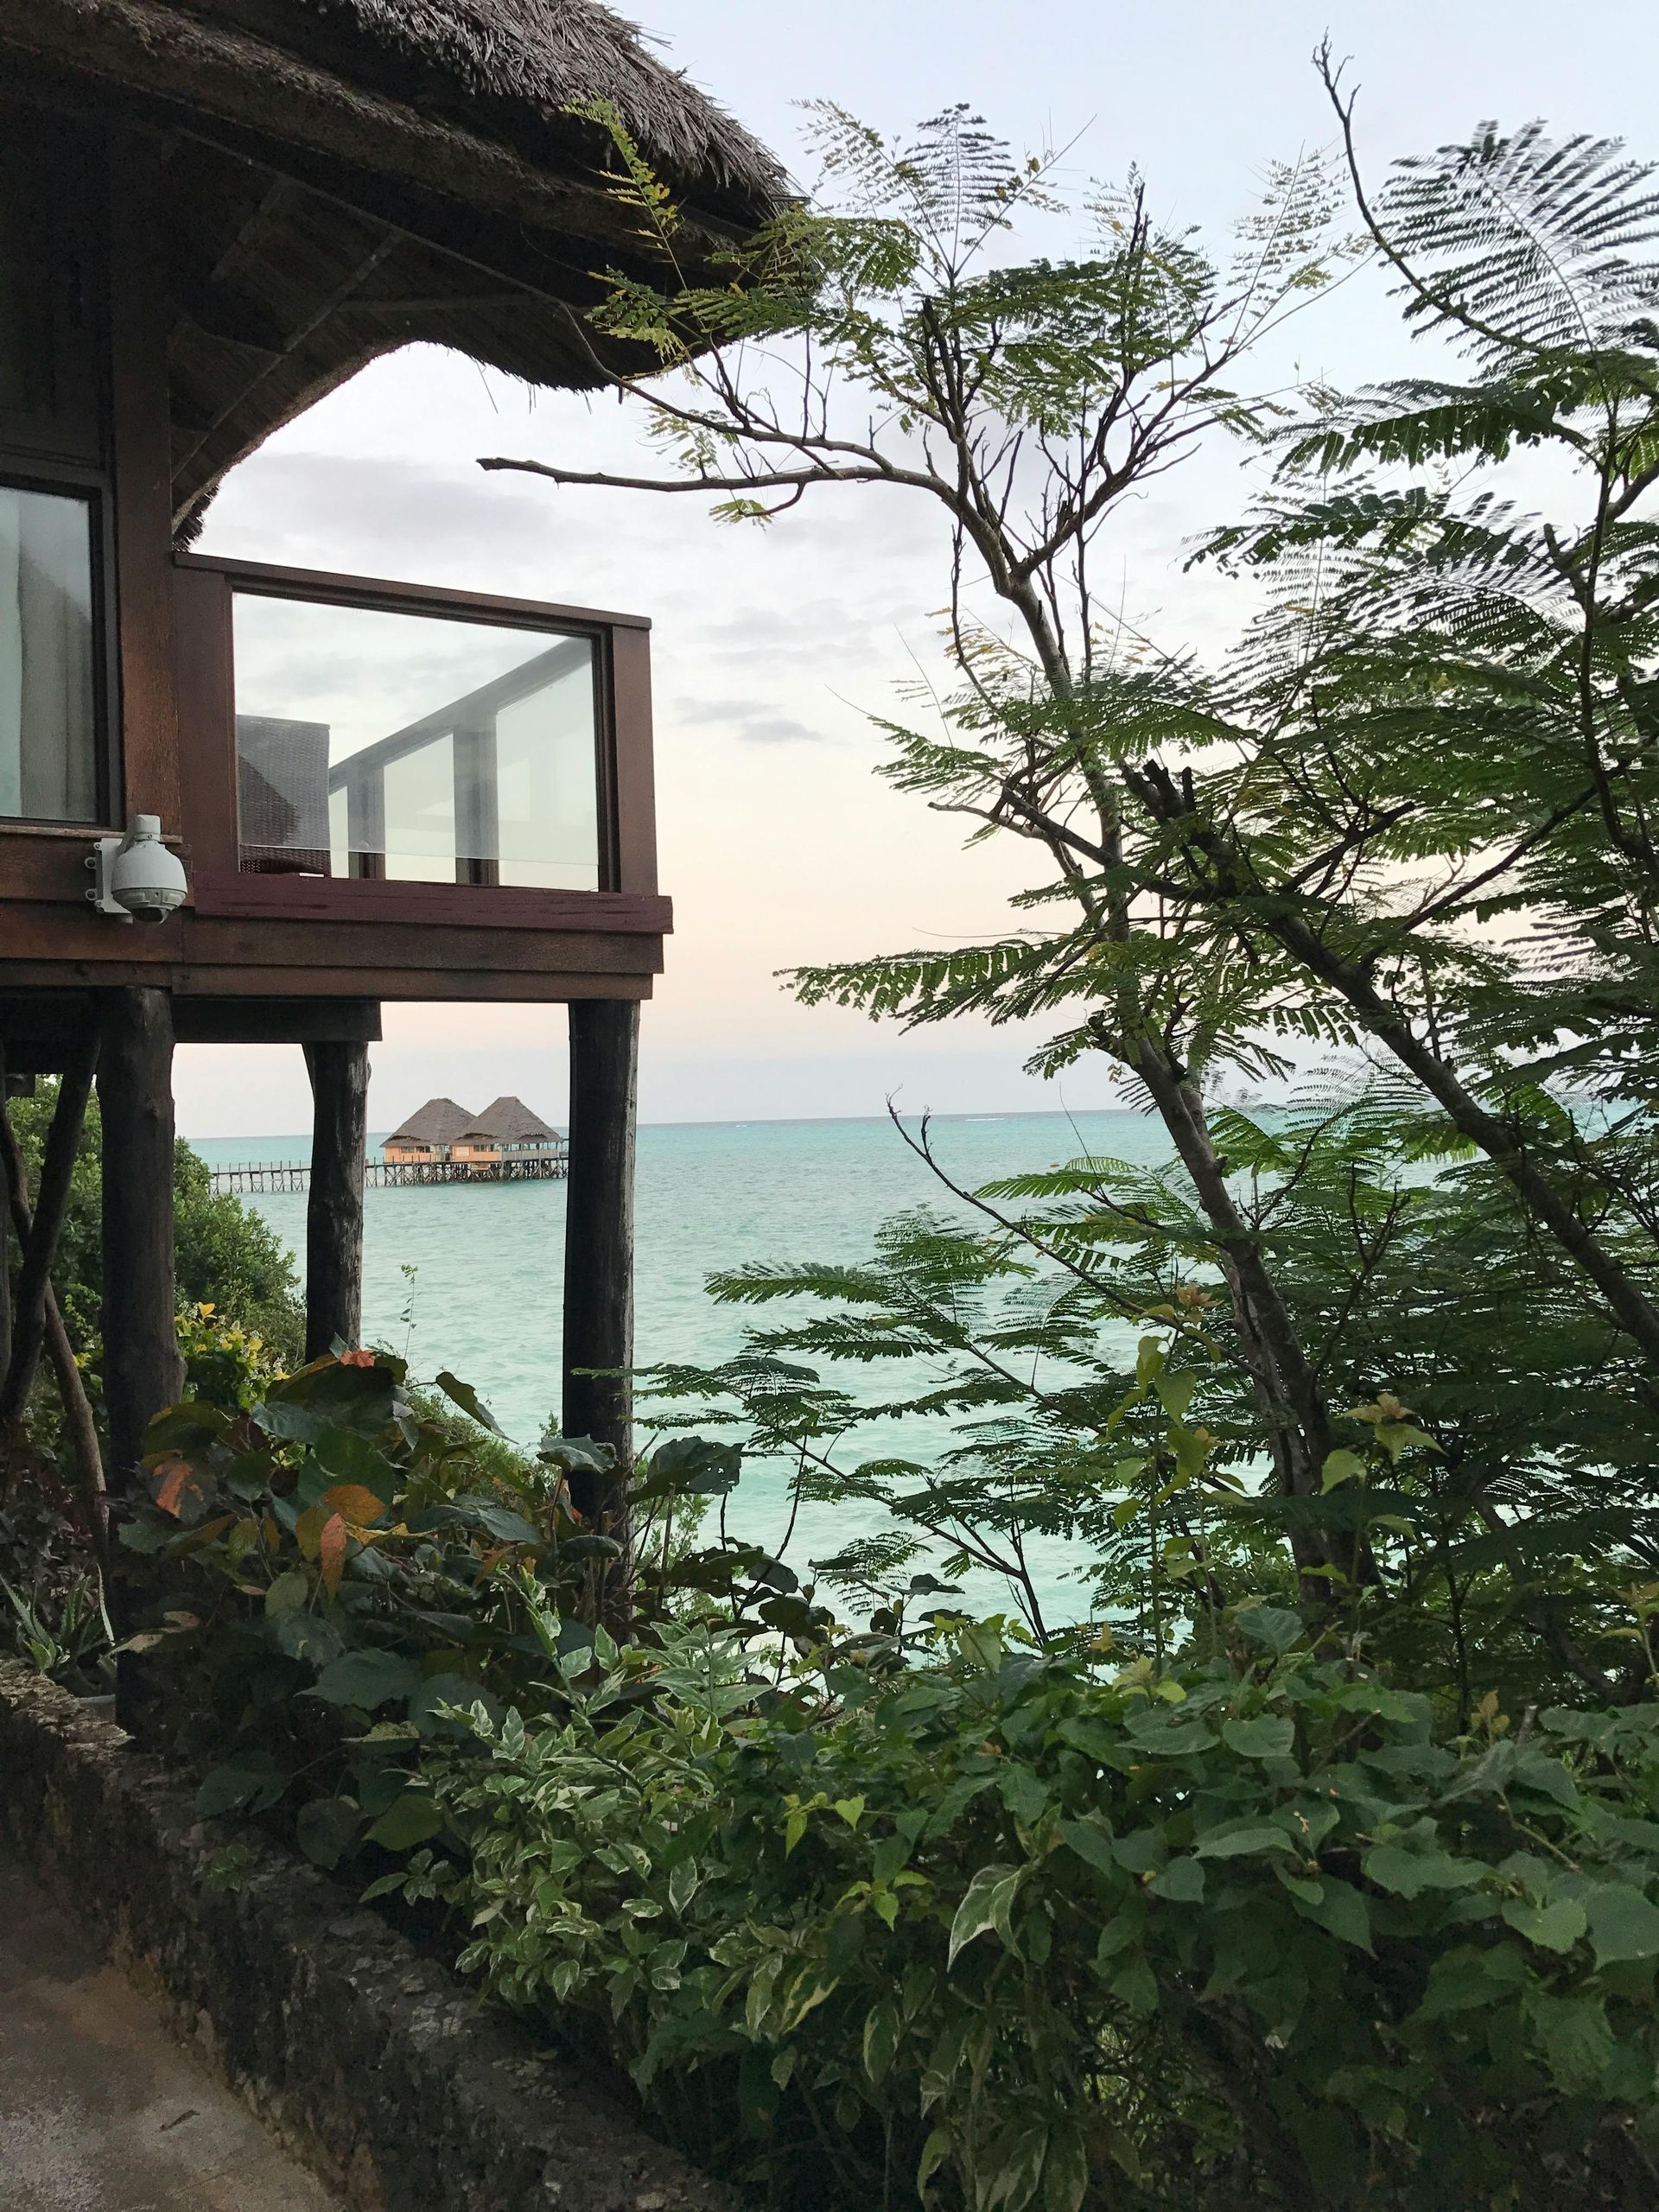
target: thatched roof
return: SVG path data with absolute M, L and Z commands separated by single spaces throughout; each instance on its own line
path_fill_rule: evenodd
M 710 253 L 776 211 L 786 190 L 783 172 L 762 147 L 597 0 L 0 0 L 0 63 L 10 87 L 36 89 L 54 102 L 153 127 L 163 142 L 176 515 L 186 533 L 224 472 L 275 429 L 379 353 L 420 339 L 448 345 L 536 384 L 588 389 L 644 361 L 597 343 L 581 311 L 599 296 L 598 270 L 644 266 L 630 219 L 604 188 L 609 149 L 603 132 L 566 112 L 573 101 L 609 99 L 683 207 L 688 254 Z
M 472 1117 L 455 1102 L 446 1096 L 429 1100 L 384 1141 L 388 1143 L 404 1142 L 438 1145 L 450 1145 L 472 1126 Z
M 556 1145 L 560 1141 L 558 1134 L 517 1097 L 505 1095 L 499 1097 L 470 1123 L 467 1134 L 485 1135 L 499 1142 L 518 1142 L 537 1140 Z

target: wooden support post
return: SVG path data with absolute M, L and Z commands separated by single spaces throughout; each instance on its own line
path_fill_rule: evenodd
M 628 1486 L 632 1458 L 632 1393 L 627 1370 L 632 1362 L 633 1204 L 639 1008 L 636 1001 L 575 1001 L 569 1004 L 570 1089 L 563 1324 L 563 1425 L 567 1436 L 588 1436 L 611 1446 L 618 1454 L 615 1475 L 607 1480 L 578 1474 L 571 1478 L 572 1501 L 593 1529 L 629 1545 Z M 606 1592 L 604 1611 L 626 1617 L 626 1572 Z
M 97 1054 L 97 1038 L 90 1033 L 76 1043 L 68 1056 L 47 1139 L 28 1241 L 22 1245 L 12 1318 L 11 1351 L 0 1382 L 0 1430 L 24 1414 L 45 1335 L 45 1315 L 51 1268 L 67 1205 Z
M 103 1330 L 111 1490 L 118 1499 L 138 1486 L 144 1429 L 154 1414 L 179 1398 L 183 1378 L 176 1338 L 174 1231 L 175 1118 L 171 1084 L 173 1035 L 170 994 L 164 990 L 134 985 L 99 992 L 99 1091 L 102 1131 Z
M 366 1044 L 352 1042 L 309 1043 L 303 1048 L 314 1096 L 314 1121 L 307 1224 L 306 1357 L 308 1361 L 327 1354 L 337 1338 L 351 1348 L 359 1345 L 361 1330 L 364 1201 L 367 1120 L 368 1054 Z

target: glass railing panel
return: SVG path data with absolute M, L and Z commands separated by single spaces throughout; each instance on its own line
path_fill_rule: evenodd
M 594 690 L 591 648 L 585 640 L 570 640 L 553 656 L 537 688 L 498 711 L 495 726 L 497 839 L 500 882 L 551 888 L 592 888 L 592 857 L 599 847 L 595 778 L 582 772 L 583 733 L 591 729 Z
M 385 872 L 388 879 L 420 880 L 455 880 L 457 858 L 462 857 L 456 835 L 455 740 L 446 731 L 386 759 L 381 771 Z
M 241 865 L 245 870 L 596 890 L 600 883 L 598 690 L 594 640 L 513 624 L 237 592 L 233 597 Z

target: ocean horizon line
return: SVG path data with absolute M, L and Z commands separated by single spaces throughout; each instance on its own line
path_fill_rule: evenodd
M 747 1116 L 737 1117 L 700 1117 L 680 1121 L 639 1121 L 639 1129 L 733 1128 L 810 1126 L 854 1122 L 884 1123 L 890 1118 L 885 1114 Z M 1144 1110 L 1126 1105 L 1038 1109 L 927 1110 L 905 1115 L 907 1120 L 920 1119 L 925 1112 L 929 1121 L 985 1122 L 1107 1116 L 1135 1118 Z M 181 1129 L 178 1134 L 184 1143 L 240 1141 L 265 1144 L 286 1141 L 309 1145 L 309 1130 L 224 1133 Z

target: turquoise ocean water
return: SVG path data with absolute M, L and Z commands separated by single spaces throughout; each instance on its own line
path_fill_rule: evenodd
M 702 1287 L 708 1274 L 748 1262 L 855 1261 L 869 1255 L 877 1226 L 891 1215 L 924 1205 L 950 1216 L 961 1210 L 883 1118 L 649 1126 L 639 1130 L 637 1197 L 637 1360 L 715 1363 L 738 1347 L 744 1311 L 714 1306 Z M 365 1204 L 365 1338 L 407 1353 L 416 1380 L 448 1368 L 472 1383 L 510 1435 L 533 1445 L 558 1401 L 564 1192 L 562 1183 L 524 1183 L 371 1190 Z M 1168 1154 L 1162 1127 L 1132 1113 L 940 1117 L 933 1125 L 934 1151 L 965 1187 L 1090 1153 L 1147 1163 Z M 782 1539 L 790 1506 L 785 1470 L 761 1466 L 750 1470 L 728 1513 L 733 1529 L 771 1545 Z M 800 1572 L 868 1527 L 861 1508 L 804 1507 L 787 1555 Z M 306 1136 L 191 1141 L 208 1163 L 306 1158 Z M 1045 1606 L 1061 1619 L 1079 1610 L 1065 1546 L 1052 1544 L 1040 1560 Z M 862 1432 L 858 1457 L 893 1450 L 931 1458 L 941 1432 L 892 1424 Z M 302 1251 L 306 1198 L 281 1192 L 249 1198 L 297 1255 Z M 874 1398 L 893 1386 L 844 1368 L 836 1379 Z M 974 1594 L 994 1604 L 998 1592 L 981 1585 Z

